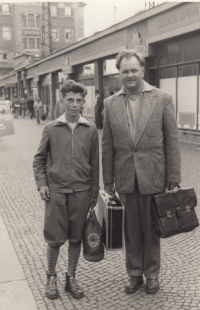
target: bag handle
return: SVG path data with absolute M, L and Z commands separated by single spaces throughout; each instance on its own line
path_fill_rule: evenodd
M 181 190 L 181 187 L 180 186 L 176 186 L 173 190 L 169 190 L 167 189 L 166 188 L 165 193 L 176 193 Z

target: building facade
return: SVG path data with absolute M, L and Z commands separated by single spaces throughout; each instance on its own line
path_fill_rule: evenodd
M 180 136 L 182 140 L 189 140 L 195 143 L 200 141 L 200 26 L 200 2 L 181 2 L 177 3 L 165 3 L 140 13 L 124 21 L 69 46 L 47 57 L 29 65 L 19 73 L 18 77 L 23 81 L 23 73 L 26 78 L 26 83 L 21 83 L 21 93 L 26 91 L 28 96 L 38 94 L 49 107 L 50 114 L 52 118 L 56 101 L 59 97 L 60 87 L 64 79 L 73 79 L 81 82 L 89 89 L 83 115 L 92 116 L 94 111 L 94 90 L 98 89 L 103 98 L 109 96 L 110 91 L 117 91 L 122 87 L 118 72 L 115 67 L 115 58 L 118 52 L 125 48 L 133 48 L 144 56 L 146 61 L 145 80 L 150 83 L 172 94 L 176 113 L 177 123 L 180 130 Z M 12 82 L 12 74 L 8 77 L 0 78 L 0 91 L 4 92 Z
M 17 3 L 1 3 L 0 6 L 0 76 L 9 73 L 14 67 L 14 57 L 19 55 L 22 53 L 28 53 L 34 56 L 41 57 L 42 55 L 42 2 L 22 3 L 15 2 Z M 84 8 L 85 4 L 82 2 L 73 3 L 69 2 L 59 3 L 50 2 L 50 17 L 52 46 L 52 52 L 62 49 L 76 42 L 84 36 L 84 26 L 83 22 L 84 18 Z

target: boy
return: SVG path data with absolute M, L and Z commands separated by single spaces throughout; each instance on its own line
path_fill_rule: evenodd
M 48 264 L 46 291 L 46 296 L 51 299 L 56 299 L 58 294 L 55 269 L 59 252 L 59 247 L 69 240 L 68 256 L 68 270 L 66 276 L 65 290 L 70 292 L 73 297 L 77 299 L 81 298 L 85 295 L 75 279 L 75 274 L 78 261 L 80 255 L 82 236 L 89 209 L 95 207 L 97 201 L 99 186 L 99 146 L 97 129 L 95 125 L 84 118 L 80 115 L 84 104 L 87 91 L 83 85 L 71 80 L 65 82 L 62 86 L 61 91 L 65 113 L 56 120 L 48 123 L 44 129 L 39 148 L 34 158 L 33 166 L 36 183 L 42 200 L 45 200 L 45 212 L 44 235 L 47 246 L 47 266 Z

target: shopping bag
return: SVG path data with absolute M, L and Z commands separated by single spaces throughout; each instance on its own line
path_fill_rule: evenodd
M 87 219 L 84 232 L 83 239 L 83 254 L 85 259 L 89 261 L 96 262 L 101 261 L 104 257 L 103 233 L 103 232 L 102 228 L 98 221 L 94 210 L 91 210 L 89 213 L 88 219 Z

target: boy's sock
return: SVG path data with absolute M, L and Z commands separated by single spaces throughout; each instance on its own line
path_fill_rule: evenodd
M 57 258 L 58 260 L 59 251 L 60 247 L 50 247 L 48 244 L 47 249 L 47 258 L 48 270 L 48 274 L 50 275 L 54 275 L 56 274 L 55 267 L 56 269 Z
M 68 270 L 67 275 L 71 277 L 75 277 L 75 274 L 79 258 L 80 254 L 81 246 L 81 244 L 77 245 L 73 245 L 69 244 L 68 253 Z

